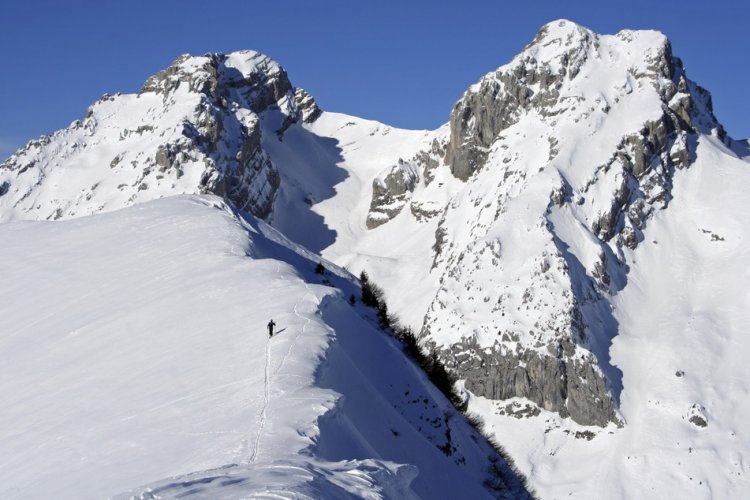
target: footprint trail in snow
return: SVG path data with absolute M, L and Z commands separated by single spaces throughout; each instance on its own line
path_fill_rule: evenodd
M 269 376 L 270 354 L 270 337 L 266 344 L 265 366 L 264 395 L 264 400 L 261 412 L 261 417 L 253 447 L 253 451 L 249 461 L 254 462 L 257 457 L 259 446 L 259 441 L 265 425 L 267 408 L 269 399 Z

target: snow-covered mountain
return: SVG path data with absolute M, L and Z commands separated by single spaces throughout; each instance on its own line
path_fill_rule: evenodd
M 364 269 L 385 289 L 388 305 L 461 380 L 470 407 L 510 452 L 541 497 L 739 497 L 750 493 L 747 474 L 750 427 L 745 422 L 750 373 L 744 361 L 750 346 L 743 333 L 750 325 L 747 288 L 748 229 L 741 216 L 750 182 L 748 142 L 731 140 L 713 114 L 709 93 L 690 80 L 663 34 L 644 30 L 602 36 L 566 20 L 547 24 L 517 57 L 471 86 L 454 107 L 446 125 L 434 131 L 406 131 L 354 117 L 319 110 L 311 96 L 293 87 L 280 65 L 254 52 L 182 58 L 147 82 L 139 94 L 105 97 L 69 128 L 31 143 L 0 165 L 0 220 L 73 218 L 180 193 L 213 193 L 265 220 L 292 241 L 355 273 Z M 213 472 L 155 485 L 173 493 L 225 472 Z M 257 484 L 261 468 L 226 473 L 246 484 Z M 335 425 L 362 433 L 360 424 L 383 430 L 374 419 Z M 348 328 L 325 319 L 336 340 Z M 363 375 L 381 383 L 382 365 Z M 366 448 L 357 458 L 378 457 Z
M 1 220 L 16 218 L 55 220 L 112 210 L 149 200 L 181 193 L 214 193 L 224 197 L 242 209 L 261 216 L 268 214 L 279 184 L 279 173 L 261 147 L 260 120 L 258 114 L 270 108 L 282 110 L 287 121 L 279 124 L 279 133 L 293 121 L 312 121 L 320 112 L 312 99 L 304 90 L 292 87 L 285 71 L 274 61 L 253 51 L 242 51 L 227 55 L 211 54 L 201 57 L 181 56 L 170 67 L 151 77 L 137 94 L 104 96 L 89 108 L 84 119 L 73 122 L 69 128 L 31 142 L 0 166 Z
M 326 112 L 314 123 L 288 129 L 283 142 L 266 145 L 273 161 L 295 173 L 309 162 L 310 143 L 332 138 L 336 147 L 323 164 L 334 164 L 346 171 L 333 196 L 306 196 L 335 241 L 321 250 L 324 256 L 354 271 L 365 269 L 386 289 L 390 308 L 421 333 L 425 347 L 435 348 L 462 379 L 471 396 L 470 409 L 484 417 L 544 499 L 571 495 L 588 498 L 674 495 L 739 497 L 750 490 L 745 478 L 750 429 L 742 422 L 745 409 L 737 395 L 745 392 L 750 374 L 743 361 L 750 348 L 742 333 L 750 324 L 745 289 L 748 230 L 742 219 L 745 191 L 750 186 L 746 142 L 730 140 L 713 115 L 709 93 L 687 78 L 683 65 L 661 33 L 625 31 L 605 37 L 562 20 L 545 26 L 521 54 L 468 89 L 453 109 L 449 124 L 433 132 L 409 132 Z M 277 227 L 305 245 L 318 243 L 295 232 L 293 221 L 273 220 Z

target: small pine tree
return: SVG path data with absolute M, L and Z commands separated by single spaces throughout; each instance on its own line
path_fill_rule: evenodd
M 383 290 L 375 284 L 370 281 L 366 273 L 363 271 L 360 276 L 360 278 L 362 285 L 362 301 L 365 305 L 379 309 L 385 302 L 383 298 L 384 294 Z
M 350 305 L 354 305 L 356 302 L 356 298 L 354 294 L 351 294 L 349 298 L 349 301 Z
M 387 304 L 383 301 L 378 301 L 378 318 L 382 327 L 386 328 L 390 328 L 391 324 L 390 323 L 390 318 L 388 312 Z
M 314 274 L 322 275 L 324 274 L 326 270 L 322 263 L 319 262 L 316 266 L 314 272 L 316 273 Z

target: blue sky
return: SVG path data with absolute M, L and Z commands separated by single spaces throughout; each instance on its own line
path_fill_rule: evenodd
M 5 0 L 0 7 L 0 44 L 3 56 L 0 74 L 0 154 L 3 158 L 30 139 L 54 131 L 83 116 L 86 107 L 105 92 L 136 92 L 148 76 L 164 68 L 181 53 L 227 52 L 247 48 L 264 52 L 283 64 L 294 84 L 309 90 L 324 109 L 375 119 L 402 128 L 434 128 L 447 121 L 452 106 L 465 89 L 483 75 L 510 60 L 535 34 L 541 25 L 564 17 L 604 34 L 626 29 L 658 29 L 670 36 L 675 54 L 683 59 L 690 78 L 712 91 L 717 116 L 734 138 L 750 138 L 749 57 L 750 2 L 735 0 L 692 1 L 642 0 L 614 1 L 536 1 L 532 2 L 412 0 L 388 1 L 349 1 L 153 0 L 149 1 Z

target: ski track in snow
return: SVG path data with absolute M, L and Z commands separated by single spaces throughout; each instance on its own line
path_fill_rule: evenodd
M 302 297 L 295 305 L 293 309 L 294 314 L 301 319 L 305 319 L 305 322 L 301 329 L 299 330 L 290 344 L 279 365 L 275 371 L 274 376 L 278 374 L 283 366 L 288 357 L 295 346 L 300 336 L 304 333 L 310 322 L 310 318 L 305 318 L 301 315 L 299 313 L 297 309 L 298 307 L 305 299 L 310 293 L 308 284 L 305 282 L 306 292 Z
M 264 428 L 266 420 L 267 409 L 269 401 L 270 381 L 269 372 L 270 366 L 271 350 L 270 348 L 271 340 L 270 336 L 266 344 L 265 369 L 265 382 L 264 400 L 261 412 L 261 417 L 257 433 L 254 441 L 253 450 L 248 462 L 255 462 L 258 454 L 260 438 Z M 273 373 L 274 377 L 279 373 L 284 364 L 297 342 L 300 336 L 303 334 L 310 323 L 310 319 L 302 316 L 298 311 L 298 307 L 311 292 L 308 284 L 304 282 L 306 291 L 301 298 L 295 305 L 293 309 L 294 314 L 299 318 L 305 320 L 304 325 L 298 331 L 281 360 L 278 367 Z M 276 265 L 276 272 L 280 277 L 280 264 Z
M 274 372 L 275 377 L 280 371 L 289 355 L 296 344 L 299 338 L 305 331 L 310 323 L 310 319 L 306 318 L 299 314 L 298 307 L 311 292 L 308 283 L 303 281 L 306 290 L 301 299 L 297 302 L 293 308 L 294 314 L 299 318 L 305 321 L 301 329 L 297 331 L 297 333 L 292 341 L 277 368 Z M 277 264 L 276 271 L 280 278 L 279 264 Z
M 269 337 L 266 344 L 265 366 L 264 395 L 264 400 L 261 412 L 261 417 L 258 429 L 253 446 L 253 451 L 249 461 L 253 462 L 256 460 L 259 448 L 259 442 L 265 425 L 267 409 L 269 398 L 269 376 L 270 354 L 270 342 L 271 338 Z

